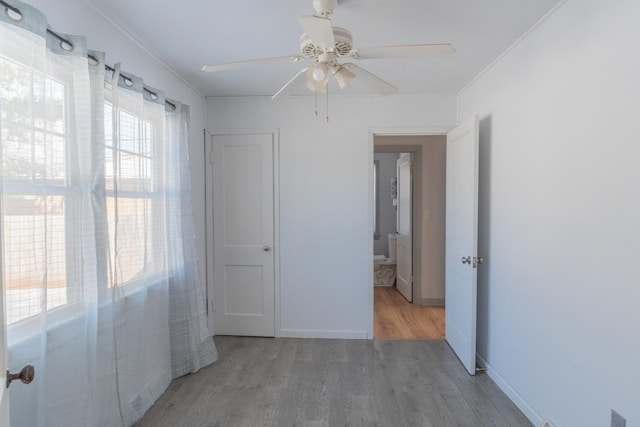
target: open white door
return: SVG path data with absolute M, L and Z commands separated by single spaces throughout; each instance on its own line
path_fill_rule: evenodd
M 412 217 L 411 213 L 412 207 L 412 154 L 407 154 L 397 160 L 397 231 L 396 280 L 396 286 L 399 292 L 410 302 L 412 302 L 413 285 L 412 270 Z
M 475 374 L 476 348 L 477 277 L 478 177 L 479 120 L 475 117 L 451 131 L 447 136 L 446 169 L 446 290 L 445 295 L 446 315 L 446 339 L 471 376 Z
M 214 333 L 218 335 L 275 336 L 275 260 L 273 248 L 274 240 L 274 134 L 270 133 L 250 134 L 212 135 L 213 165 L 213 203 L 214 311 Z

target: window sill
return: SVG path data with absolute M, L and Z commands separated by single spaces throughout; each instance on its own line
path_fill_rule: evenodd
M 47 334 L 55 334 L 59 331 L 64 330 L 72 330 L 75 325 L 86 317 L 84 308 L 89 304 L 80 302 L 73 302 L 50 310 L 45 314 L 36 315 L 19 321 L 13 324 L 8 326 L 7 342 L 8 349 L 26 344 L 36 339 L 45 329 Z M 149 285 L 144 286 L 142 280 L 135 281 L 125 285 L 126 293 L 123 298 L 136 300 L 143 297 L 143 293 L 154 290 L 168 281 L 164 276 L 158 275 Z M 112 309 L 112 302 L 108 301 L 99 305 L 97 310 L 98 318 L 103 318 L 107 315 L 106 311 Z M 42 318 L 46 315 L 46 319 Z M 46 321 L 46 325 L 42 324 Z

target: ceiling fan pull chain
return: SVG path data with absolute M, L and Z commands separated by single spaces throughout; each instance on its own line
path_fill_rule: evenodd
M 315 107 L 315 117 L 318 117 L 318 102 L 317 104 L 318 99 L 317 92 L 317 88 L 314 88 Z
M 329 120 L 329 85 L 327 80 L 326 89 L 326 121 L 328 124 Z

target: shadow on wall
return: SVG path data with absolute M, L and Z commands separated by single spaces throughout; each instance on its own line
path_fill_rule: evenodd
M 485 257 L 485 264 L 478 271 L 477 298 L 477 351 L 486 361 L 487 355 L 489 323 L 491 282 L 490 281 L 491 260 L 489 255 L 491 234 L 491 227 L 490 223 L 491 213 L 491 164 L 492 142 L 492 119 L 490 115 L 481 119 L 479 125 L 479 176 L 478 199 L 478 246 L 479 256 Z

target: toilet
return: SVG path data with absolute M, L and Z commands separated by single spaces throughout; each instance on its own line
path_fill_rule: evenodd
M 388 234 L 389 252 L 389 256 L 388 258 L 383 255 L 374 255 L 374 286 L 391 286 L 395 285 L 396 273 L 397 236 L 395 233 Z

